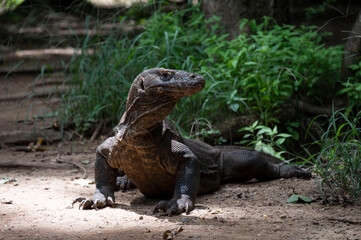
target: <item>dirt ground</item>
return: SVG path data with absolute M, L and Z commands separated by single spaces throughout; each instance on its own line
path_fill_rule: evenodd
M 170 217 L 151 213 L 158 200 L 145 198 L 136 189 L 126 192 L 116 192 L 116 207 L 97 210 L 79 210 L 77 204 L 72 206 L 73 199 L 78 196 L 91 197 L 94 191 L 94 150 L 101 140 L 91 143 L 63 143 L 50 145 L 45 152 L 17 152 L 6 149 L 0 150 L 0 162 L 12 161 L 32 164 L 33 167 L 0 168 L 0 178 L 7 177 L 14 178 L 18 181 L 0 185 L 2 205 L 0 203 L 0 239 L 161 239 L 168 229 L 171 233 L 166 236 L 170 239 L 352 239 L 361 239 L 361 207 L 356 205 L 331 206 L 322 204 L 318 201 L 307 204 L 291 204 L 285 203 L 289 196 L 295 193 L 310 196 L 315 193 L 315 180 L 283 179 L 268 182 L 224 185 L 216 192 L 197 198 L 196 209 L 189 214 Z M 87 179 L 83 178 L 85 168 Z M 58 164 L 57 158 L 64 162 Z M 84 168 L 78 168 L 73 163 Z

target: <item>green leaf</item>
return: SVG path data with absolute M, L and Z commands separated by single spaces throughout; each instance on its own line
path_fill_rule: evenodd
M 258 122 L 259 121 L 255 121 L 252 125 L 251 128 L 255 128 L 257 126 Z
M 285 139 L 286 138 L 280 138 L 276 140 L 276 144 L 282 145 L 284 143 Z
M 251 134 L 246 134 L 245 133 L 244 138 L 247 138 L 253 135 Z
M 260 135 L 264 133 L 270 136 L 273 136 L 273 133 L 271 128 L 267 127 L 263 126 L 265 127 L 260 128 L 262 129 L 258 131 L 257 135 Z
M 248 62 L 245 62 L 244 65 L 257 65 L 257 63 L 252 61 Z
M 237 67 L 238 60 L 236 59 L 235 59 L 231 61 L 231 64 L 234 69 L 238 68 Z
M 233 103 L 229 105 L 229 107 L 232 111 L 237 112 L 239 107 L 239 104 L 237 103 Z
M 81 163 L 84 164 L 89 164 L 91 162 L 88 160 L 82 160 Z
M 240 132 L 247 131 L 252 132 L 252 128 L 249 127 L 245 127 L 238 130 L 238 132 Z
M 284 133 L 279 133 L 281 134 L 277 134 L 277 137 L 287 138 L 292 136 L 292 135 Z
M 299 195 L 299 197 L 303 202 L 308 203 L 312 202 L 312 199 L 309 197 L 301 195 Z
M 13 182 L 17 182 L 17 179 L 13 178 L 10 178 L 4 177 L 0 179 L 0 184 L 5 184 Z
M 308 203 L 312 202 L 312 199 L 309 197 L 305 197 L 307 196 L 293 194 L 292 196 L 288 198 L 287 203 L 293 203 L 291 204 L 300 203 Z

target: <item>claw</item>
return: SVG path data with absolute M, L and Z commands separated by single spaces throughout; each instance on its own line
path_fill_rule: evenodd
M 185 209 L 186 211 L 186 215 L 188 215 L 190 211 L 189 208 L 189 204 L 187 201 Z
M 111 206 L 113 209 L 115 206 L 115 204 L 111 197 L 108 197 L 107 200 L 107 205 Z
M 168 203 L 167 201 L 160 201 L 154 208 L 153 213 L 158 213 L 159 211 L 160 210 L 161 210 L 165 212 L 166 212 L 167 207 Z
M 83 197 L 78 197 L 74 199 L 72 203 L 72 207 L 75 203 L 79 202 L 80 203 L 85 200 L 87 199 Z
M 93 209 L 98 210 L 97 204 L 98 206 L 98 200 L 95 200 L 91 207 Z
M 80 208 L 84 210 L 85 209 L 91 209 L 93 205 L 94 204 L 92 200 L 88 199 L 85 199 L 80 203 L 79 208 L 80 210 Z

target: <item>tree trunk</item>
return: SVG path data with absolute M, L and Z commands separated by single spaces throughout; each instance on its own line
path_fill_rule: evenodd
M 267 16 L 275 18 L 279 24 L 285 24 L 289 23 L 289 4 L 288 0 L 256 0 L 252 1 L 244 0 L 203 0 L 202 9 L 204 13 L 206 18 L 210 18 L 214 15 L 221 16 L 221 22 L 227 32 L 231 34 L 231 38 L 237 36 L 241 31 L 239 27 L 240 20 L 244 18 L 249 19 L 254 19 L 258 21 L 262 21 L 263 16 Z M 243 29 L 242 31 L 248 31 L 247 29 Z
M 348 81 L 348 78 L 354 75 L 353 71 L 348 67 L 351 65 L 356 64 L 360 61 L 361 51 L 361 9 L 358 14 L 358 16 L 354 24 L 351 32 L 345 45 L 345 53 L 343 57 L 343 60 L 341 70 L 341 81 L 344 82 Z

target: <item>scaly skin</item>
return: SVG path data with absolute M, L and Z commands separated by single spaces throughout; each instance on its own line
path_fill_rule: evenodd
M 154 212 L 163 211 L 168 215 L 174 215 L 184 212 L 189 213 L 194 207 L 196 196 L 216 190 L 222 182 L 233 181 L 244 181 L 254 178 L 263 181 L 286 177 L 310 177 L 310 173 L 294 166 L 283 165 L 279 166 L 267 161 L 264 154 L 247 150 L 223 151 L 202 142 L 182 138 L 166 118 L 180 98 L 192 95 L 200 91 L 204 86 L 204 80 L 201 75 L 182 71 L 158 68 L 146 70 L 135 79 L 129 91 L 125 113 L 118 124 L 115 136 L 108 139 L 98 147 L 96 152 L 95 173 L 96 190 L 94 196 L 89 199 L 78 197 L 74 202 L 80 202 L 80 208 L 87 209 L 97 209 L 115 205 L 114 192 L 117 189 L 127 190 L 135 186 L 147 197 L 172 197 L 167 201 L 161 201 L 154 207 Z M 118 169 L 123 170 L 126 175 L 117 178 Z

